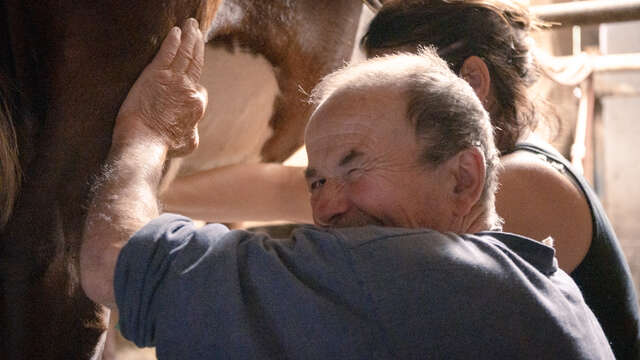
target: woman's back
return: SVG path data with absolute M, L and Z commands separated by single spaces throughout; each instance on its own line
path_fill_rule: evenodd
M 599 320 L 618 359 L 640 359 L 640 329 L 637 298 L 628 266 L 612 227 L 597 197 L 584 178 L 573 170 L 567 160 L 551 149 L 545 149 L 543 144 L 518 143 L 512 152 L 503 156 L 505 168 L 500 178 L 502 186 L 496 197 L 496 207 L 505 219 L 504 231 L 524 234 L 535 239 L 542 239 L 547 236 L 553 237 L 560 265 L 569 273 L 581 290 L 586 302 Z

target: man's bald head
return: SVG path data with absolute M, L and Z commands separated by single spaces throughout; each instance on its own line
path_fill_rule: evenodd
M 312 92 L 311 100 L 316 106 L 316 110 L 330 99 L 346 93 L 358 93 L 363 97 L 375 93 L 380 96 L 380 88 L 392 95 L 400 94 L 405 101 L 403 117 L 409 122 L 420 145 L 416 155 L 424 166 L 436 167 L 465 149 L 478 148 L 484 157 L 485 167 L 484 185 L 480 201 L 486 205 L 492 225 L 499 222 L 494 207 L 494 195 L 497 185 L 496 171 L 499 163 L 498 153 L 494 146 L 492 129 L 488 115 L 472 89 L 466 82 L 451 72 L 446 63 L 438 57 L 432 49 L 423 49 L 417 55 L 400 53 L 372 59 L 368 61 L 344 68 L 326 77 Z M 400 142 L 404 139 L 395 139 Z

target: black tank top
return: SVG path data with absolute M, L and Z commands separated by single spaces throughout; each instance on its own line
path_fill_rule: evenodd
M 597 196 L 583 177 L 575 172 L 567 160 L 562 157 L 530 143 L 518 143 L 511 152 L 521 150 L 540 155 L 547 161 L 570 176 L 586 197 L 591 212 L 593 225 L 591 245 L 583 260 L 570 275 L 581 289 L 586 303 L 592 310 L 599 321 L 611 345 L 613 351 L 617 359 L 640 359 L 640 325 L 637 296 L 634 287 L 629 268 L 612 227 Z

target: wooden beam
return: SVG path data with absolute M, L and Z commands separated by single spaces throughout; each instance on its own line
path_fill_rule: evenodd
M 603 23 L 640 20 L 640 0 L 591 0 L 589 1 L 579 1 L 558 3 L 547 5 L 534 6 L 530 7 L 532 13 L 542 20 L 553 23 L 552 28 Z
M 587 55 L 588 63 L 589 61 L 591 67 L 594 72 L 606 72 L 629 71 L 636 71 L 640 70 L 640 53 L 628 53 L 624 54 L 600 55 Z M 550 60 L 559 64 L 566 64 L 571 62 L 576 57 L 570 56 L 564 56 L 560 57 L 551 57 Z

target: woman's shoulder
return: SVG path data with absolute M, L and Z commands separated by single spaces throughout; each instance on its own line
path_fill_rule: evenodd
M 528 236 L 538 240 L 551 236 L 554 240 L 560 267 L 570 273 L 582 260 L 590 247 L 593 228 L 591 212 L 585 196 L 582 191 L 557 163 L 547 161 L 544 157 L 529 151 L 516 151 L 501 158 L 503 167 L 499 176 L 500 187 L 496 196 L 496 207 L 499 214 L 505 221 L 504 230 Z

